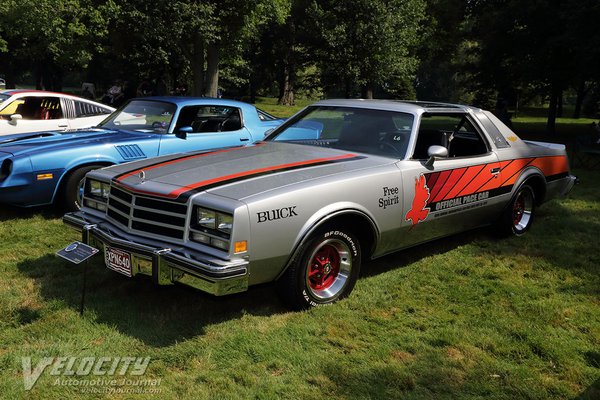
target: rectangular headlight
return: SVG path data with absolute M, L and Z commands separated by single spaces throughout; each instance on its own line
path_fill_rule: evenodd
M 197 225 L 202 228 L 209 229 L 213 230 L 216 229 L 216 213 L 215 211 L 202 208 L 197 208 Z
M 201 207 L 196 206 L 192 216 L 192 222 L 190 234 L 190 239 L 196 242 L 200 243 L 223 250 L 228 251 L 230 247 L 230 239 L 233 228 L 233 215 Z
M 233 225 L 233 216 L 231 215 L 220 213 L 216 213 L 217 219 L 217 230 L 226 234 L 229 235 L 231 234 Z
M 98 181 L 90 179 L 88 179 L 86 195 L 95 198 L 99 200 L 107 201 L 109 196 L 110 190 L 110 184 L 108 183 Z

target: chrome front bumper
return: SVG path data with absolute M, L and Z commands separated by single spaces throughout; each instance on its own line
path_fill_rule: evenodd
M 248 287 L 248 261 L 226 261 L 210 259 L 206 256 L 196 253 L 184 253 L 167 248 L 155 247 L 133 242 L 116 236 L 94 223 L 87 221 L 81 212 L 75 212 L 64 215 L 62 222 L 82 232 L 82 242 L 104 251 L 106 246 L 128 252 L 131 256 L 132 276 L 139 275 L 145 275 L 150 276 L 155 284 L 160 285 L 183 284 L 217 296 L 231 294 L 246 291 Z

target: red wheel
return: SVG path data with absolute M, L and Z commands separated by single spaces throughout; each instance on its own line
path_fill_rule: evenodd
M 287 303 L 295 309 L 303 309 L 331 303 L 348 295 L 352 290 L 356 282 L 360 268 L 360 246 L 358 241 L 353 235 L 343 231 L 333 230 L 314 235 L 300 250 L 298 256 L 289 267 L 278 283 L 279 293 Z
M 519 236 L 525 233 L 530 227 L 533 221 L 535 206 L 535 195 L 532 188 L 529 185 L 525 184 L 518 189 L 505 212 L 500 222 L 500 233 L 507 235 L 514 235 Z

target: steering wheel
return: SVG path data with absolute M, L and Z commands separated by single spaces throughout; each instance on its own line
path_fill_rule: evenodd
M 385 153 L 400 156 L 403 154 L 403 150 L 408 139 L 405 133 L 398 131 L 390 131 L 388 132 L 380 132 L 379 144 L 379 148 Z
M 161 129 L 165 129 L 167 123 L 159 121 L 154 121 L 151 126 L 154 130 Z

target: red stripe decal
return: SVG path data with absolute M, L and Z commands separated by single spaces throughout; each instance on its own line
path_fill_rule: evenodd
M 265 172 L 275 171 L 300 166 L 310 166 L 311 164 L 315 164 L 323 162 L 341 160 L 356 157 L 356 154 L 345 154 L 340 156 L 315 159 L 292 163 L 282 164 L 275 166 L 271 166 L 228 175 L 199 182 L 182 187 L 169 193 L 168 197 L 174 198 L 178 197 L 182 193 L 208 185 L 225 181 L 242 177 L 244 177 Z
M 121 182 L 125 179 L 134 175 L 138 174 L 142 171 L 146 171 L 165 166 L 189 160 L 215 154 L 223 153 L 247 148 L 243 146 L 241 147 L 237 147 L 219 150 L 198 154 L 180 158 L 149 166 L 134 170 L 121 176 L 117 178 L 117 182 Z M 257 143 L 255 146 L 257 147 L 263 145 L 263 143 Z

